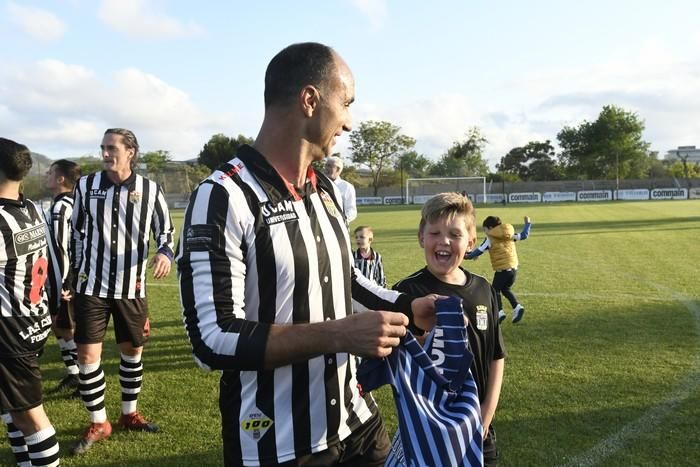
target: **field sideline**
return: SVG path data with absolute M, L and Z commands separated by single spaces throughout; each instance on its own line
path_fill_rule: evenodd
M 523 321 L 516 326 L 505 320 L 503 330 L 508 353 L 503 391 L 495 421 L 502 466 L 587 465 L 640 465 L 657 466 L 700 465 L 700 287 L 697 282 L 700 265 L 700 200 L 668 201 L 481 206 L 477 208 L 477 224 L 487 215 L 496 215 L 520 228 L 524 214 L 531 216 L 534 225 L 529 240 L 517 244 L 521 264 L 514 290 L 527 310 Z M 67 450 L 87 424 L 88 417 L 79 400 L 50 397 L 44 402 L 61 442 L 62 466 L 163 466 L 222 465 L 217 399 L 219 375 L 198 370 L 191 357 L 182 324 L 174 270 L 166 281 L 147 283 L 154 335 L 144 354 L 145 377 L 138 408 L 163 427 L 161 434 L 123 433 L 116 430 L 110 439 L 79 458 L 68 458 Z M 390 284 L 424 266 L 423 256 L 416 239 L 419 207 L 362 207 L 354 225 L 369 224 L 375 230 L 375 247 L 383 256 Z M 118 354 L 109 327 L 103 362 L 108 382 L 106 405 L 112 422 L 119 414 Z M 42 361 L 46 389 L 52 388 L 64 373 L 54 337 L 50 337 Z M 393 431 L 396 425 L 390 390 L 375 391 L 388 427 Z M 492 273 L 487 256 L 463 264 L 467 268 L 490 279 Z M 14 465 L 3 425 L 0 429 L 0 465 Z M 177 227 L 182 224 L 182 211 L 172 213 Z

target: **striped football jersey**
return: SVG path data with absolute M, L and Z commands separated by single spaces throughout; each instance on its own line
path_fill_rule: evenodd
M 358 371 L 358 381 L 363 391 L 369 391 L 385 384 L 392 385 L 399 422 L 400 442 L 395 438 L 386 465 L 427 466 L 447 465 L 456 466 L 483 465 L 483 433 L 477 387 L 470 370 L 473 357 L 468 348 L 468 339 L 460 299 L 456 297 L 436 300 L 436 325 L 426 339 L 425 348 L 421 346 L 409 331 L 400 344 L 387 358 L 364 360 Z

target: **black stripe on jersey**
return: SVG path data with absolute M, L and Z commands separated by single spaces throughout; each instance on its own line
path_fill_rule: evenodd
M 219 404 L 222 420 L 222 434 L 224 449 L 224 461 L 233 465 L 241 464 L 242 454 L 240 433 L 241 435 L 241 415 L 240 410 L 242 406 L 241 392 L 240 371 L 224 370 L 220 380 L 220 391 Z M 274 433 L 274 428 L 267 431 L 265 438 L 272 432 Z M 276 449 L 267 452 L 276 452 Z
M 152 220 L 152 230 L 155 232 L 159 232 L 163 235 L 166 234 L 166 228 L 165 221 L 167 216 L 163 209 L 161 203 L 155 202 Z M 169 244 L 172 244 L 173 240 L 173 233 L 167 233 L 168 241 Z M 164 196 L 161 186 L 158 186 L 158 196 Z
M 310 427 L 311 423 L 309 408 L 311 404 L 309 390 L 310 379 L 308 361 L 292 364 L 292 408 L 294 431 L 294 446 L 297 457 L 308 453 L 311 442 L 311 434 Z M 301 233 L 298 222 L 289 222 L 284 224 L 290 244 L 296 251 L 294 258 L 294 289 L 292 299 L 292 324 L 305 323 L 310 322 L 310 308 L 308 291 L 309 283 L 309 263 L 303 259 L 308 258 L 308 251 Z M 307 194 L 304 200 L 306 204 L 309 195 Z M 263 451 L 260 458 L 264 458 Z M 268 231 L 267 227 L 261 228 Z

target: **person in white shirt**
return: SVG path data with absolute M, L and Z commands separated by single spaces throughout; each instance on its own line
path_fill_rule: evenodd
M 356 199 L 356 192 L 354 186 L 350 183 L 340 178 L 340 175 L 343 169 L 343 162 L 341 158 L 336 156 L 328 156 L 326 160 L 324 173 L 336 184 L 342 194 L 343 202 L 343 210 L 348 224 L 354 220 L 357 216 Z

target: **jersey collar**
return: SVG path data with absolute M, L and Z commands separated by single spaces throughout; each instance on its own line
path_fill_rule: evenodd
M 249 169 L 258 181 L 272 203 L 276 203 L 291 198 L 296 201 L 300 200 L 304 197 L 316 191 L 319 185 L 324 185 L 317 173 L 312 166 L 308 167 L 306 177 L 307 181 L 304 187 L 296 187 L 273 168 L 260 152 L 251 146 L 247 145 L 242 145 L 238 150 L 236 155 Z

